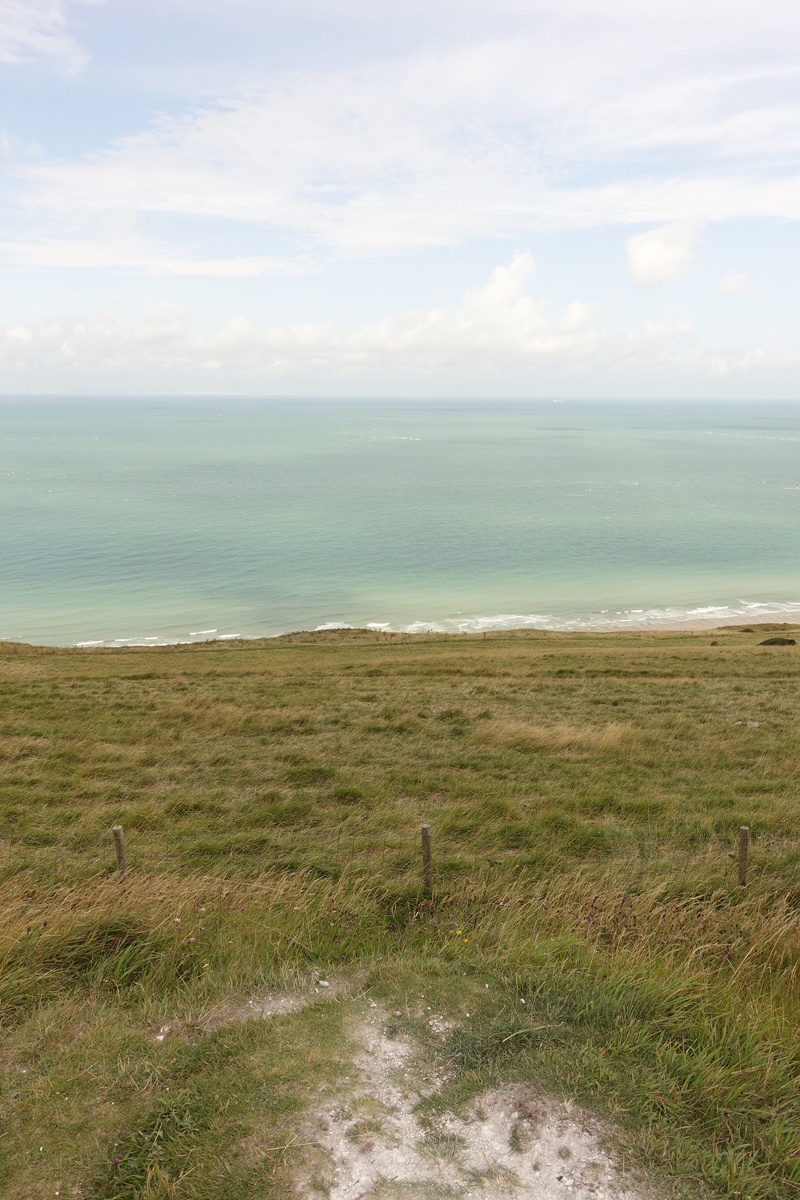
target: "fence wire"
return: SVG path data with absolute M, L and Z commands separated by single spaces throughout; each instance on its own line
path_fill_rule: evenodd
M 680 881 L 695 878 L 722 883 L 739 881 L 740 834 L 707 838 L 611 830 L 530 834 L 471 840 L 462 836 L 438 836 L 433 828 L 433 879 L 442 884 L 470 875 L 500 873 L 539 876 L 549 871 L 577 870 L 581 865 L 645 874 L 654 873 Z M 125 830 L 126 869 L 151 874 L 188 871 L 250 875 L 267 872 L 307 870 L 333 879 L 346 872 L 366 876 L 395 876 L 417 871 L 422 879 L 422 847 L 419 833 L 392 832 L 324 833 L 271 829 L 264 832 L 217 836 L 167 835 L 159 831 Z M 5 875 L 28 870 L 44 882 L 49 877 L 60 881 L 95 873 L 111 873 L 118 868 L 111 830 L 63 836 L 34 831 L 0 833 L 0 869 Z M 800 884 L 800 839 L 761 835 L 748 840 L 747 883 L 772 882 L 791 888 Z

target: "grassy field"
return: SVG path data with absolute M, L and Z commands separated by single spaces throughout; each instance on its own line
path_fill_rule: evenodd
M 453 1106 L 500 1080 L 531 1079 L 617 1120 L 627 1156 L 674 1194 L 789 1198 L 800 1194 L 800 1038 L 797 1034 L 800 877 L 800 647 L 759 646 L 778 626 L 699 633 L 580 635 L 542 633 L 452 636 L 344 632 L 155 649 L 61 650 L 7 644 L 0 649 L 0 821 L 2 1081 L 2 1196 L 249 1198 L 292 1195 L 298 1136 L 309 1095 L 335 1085 L 349 1067 L 347 1007 L 366 995 L 400 1013 L 397 1029 L 425 1043 L 427 998 L 459 1019 L 448 1046 L 428 1048 L 449 1062 Z M 276 1022 L 208 1022 L 268 988 L 308 993 L 316 973 L 337 971 L 353 998 L 310 1006 Z M 753 831 L 752 866 L 747 889 L 736 886 L 735 839 L 741 824 Z M 432 825 L 436 873 L 432 895 L 421 887 L 419 827 Z M 110 825 L 124 826 L 131 870 L 123 883 L 116 876 Z

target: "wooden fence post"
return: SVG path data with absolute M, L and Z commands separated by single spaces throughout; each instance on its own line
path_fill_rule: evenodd
M 422 826 L 421 832 L 423 867 L 423 882 L 425 890 L 429 893 L 432 889 L 433 883 L 433 867 L 431 837 L 430 826 L 426 824 Z
M 750 833 L 749 827 L 741 827 L 739 835 L 738 876 L 738 884 L 745 887 L 747 881 L 748 861 Z
M 112 829 L 116 853 L 118 874 L 120 876 L 124 876 L 127 869 L 127 865 L 125 848 L 124 833 L 122 826 L 116 824 Z

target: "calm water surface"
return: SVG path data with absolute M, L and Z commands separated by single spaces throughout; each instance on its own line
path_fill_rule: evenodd
M 256 636 L 337 624 L 455 630 L 511 627 L 606 628 L 800 617 L 800 403 L 543 403 L 499 402 L 24 399 L 0 401 L 0 637 L 52 644 L 194 640 L 217 636 Z

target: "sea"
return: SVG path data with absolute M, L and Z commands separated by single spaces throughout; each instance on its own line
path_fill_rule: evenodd
M 800 403 L 393 400 L 169 396 L 165 397 L 10 397 L 0 400 L 0 639 L 50 645 L 119 646 L 275 636 L 289 631 L 359 627 L 387 630 L 466 632 L 511 629 L 595 630 L 701 628 L 733 623 L 800 621 Z

